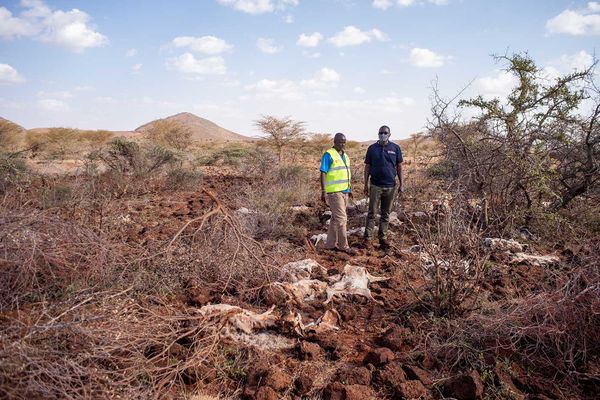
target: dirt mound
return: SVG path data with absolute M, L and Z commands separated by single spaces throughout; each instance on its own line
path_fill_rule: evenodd
M 159 120 L 173 121 L 190 128 L 193 138 L 198 141 L 209 141 L 213 142 L 234 141 L 244 141 L 251 140 L 250 138 L 225 129 L 208 120 L 199 117 L 191 113 L 183 112 L 165 118 L 149 122 L 135 129 L 135 132 L 144 133 L 155 124 Z

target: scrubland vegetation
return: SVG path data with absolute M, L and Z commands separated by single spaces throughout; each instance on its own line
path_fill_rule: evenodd
M 359 234 L 349 241 L 360 253 L 354 257 L 322 251 L 310 237 L 326 231 L 326 207 L 319 201 L 317 164 L 333 138 L 328 134 L 306 134 L 302 121 L 263 115 L 256 123 L 266 136 L 258 141 L 205 144 L 194 143 L 185 127 L 161 123 L 141 138 L 111 138 L 108 132 L 55 128 L 43 133 L 19 132 L 7 122 L 0 123 L 0 397 L 5 398 L 234 398 L 477 398 L 496 399 L 597 398 L 600 393 L 600 97 L 589 70 L 549 81 L 525 54 L 500 59 L 520 83 L 507 99 L 447 100 L 435 89 L 429 130 L 400 142 L 405 158 L 405 196 L 395 206 L 399 221 L 391 230 L 392 251 L 362 248 Z M 276 297 L 276 285 L 285 281 L 285 264 L 307 258 L 318 261 L 330 277 L 343 273 L 345 264 L 364 266 L 373 274 L 389 279 L 369 285 L 376 302 L 354 295 L 323 305 L 323 297 L 299 302 L 291 297 Z M 236 306 L 262 314 L 272 306 L 278 322 L 268 328 L 272 339 L 259 343 L 261 333 L 243 331 L 238 341 L 227 335 L 226 320 L 203 312 L 208 303 Z M 316 320 L 326 311 L 339 316 L 334 330 L 299 329 L 293 318 Z M 362 158 L 367 145 L 349 141 L 346 148 L 353 161 L 353 187 L 362 188 Z M 37 171 L 33 161 L 77 159 L 77 168 L 56 175 Z M 364 225 L 361 205 L 349 210 L 349 229 Z M 459 114 L 466 108 L 475 109 L 476 117 L 466 121 Z M 279 340 L 292 346 L 275 347 Z

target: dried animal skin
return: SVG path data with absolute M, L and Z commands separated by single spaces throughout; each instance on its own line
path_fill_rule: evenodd
M 510 261 L 510 264 L 525 264 L 533 266 L 540 266 L 542 267 L 551 265 L 555 265 L 560 263 L 560 257 L 550 255 L 542 256 L 531 255 L 523 253 L 516 253 Z
M 371 276 L 364 267 L 354 266 L 347 264 L 344 268 L 342 275 L 330 278 L 337 281 L 332 286 L 327 289 L 327 298 L 324 304 L 326 304 L 332 301 L 334 297 L 350 295 L 359 295 L 367 298 L 381 304 L 381 303 L 374 299 L 368 287 L 369 283 L 388 280 L 390 278 Z
M 239 307 L 227 304 L 216 304 L 212 305 L 205 305 L 197 311 L 204 317 L 213 322 L 217 322 L 224 326 L 226 331 L 229 330 L 240 331 L 247 334 L 251 334 L 255 331 L 274 327 L 278 319 L 273 313 L 274 307 L 263 313 L 259 314 L 253 312 Z
M 287 264 L 282 267 L 282 271 L 284 274 L 286 280 L 290 282 L 297 282 L 301 280 L 305 280 L 310 279 L 313 275 L 322 276 L 326 275 L 327 271 L 326 269 L 313 259 L 299 260 L 301 261 L 292 262 Z
M 323 295 L 327 288 L 327 283 L 316 279 L 305 279 L 295 282 L 276 282 L 271 285 L 272 288 L 280 290 L 284 292 L 289 301 L 299 305 L 307 301 L 312 301 Z
M 486 238 L 482 241 L 484 245 L 494 251 L 500 252 L 507 251 L 514 253 L 523 252 L 527 246 L 520 243 L 512 239 L 508 240 L 499 238 Z

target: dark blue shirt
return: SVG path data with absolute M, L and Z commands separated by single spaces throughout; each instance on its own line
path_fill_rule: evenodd
M 385 146 L 377 142 L 369 146 L 365 159 L 365 164 L 370 165 L 371 184 L 381 187 L 391 187 L 395 186 L 395 180 L 397 173 L 396 166 L 404 161 L 400 147 L 394 143 L 389 141 Z

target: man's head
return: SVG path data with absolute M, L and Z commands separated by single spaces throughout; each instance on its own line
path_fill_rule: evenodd
M 344 134 L 342 133 L 336 133 L 334 137 L 334 146 L 333 146 L 337 151 L 341 151 L 344 149 L 346 142 L 346 138 Z
M 379 141 L 383 143 L 387 143 L 391 134 L 390 128 L 388 126 L 384 125 L 379 128 L 378 137 L 379 137 Z

